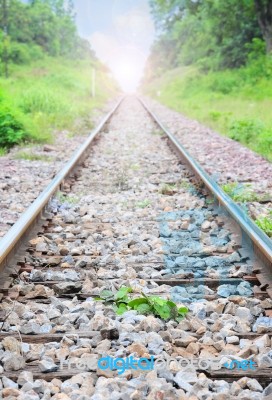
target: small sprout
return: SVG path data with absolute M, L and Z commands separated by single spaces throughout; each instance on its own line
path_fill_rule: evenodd
M 144 208 L 148 207 L 151 203 L 150 200 L 146 199 L 137 203 L 136 204 L 137 207 L 140 208 Z
M 76 204 L 79 202 L 79 198 L 71 195 L 67 196 L 60 192 L 57 192 L 56 197 L 60 203 L 65 204 L 75 205 Z
M 157 136 L 163 136 L 163 132 L 158 130 L 154 130 L 156 131 L 152 131 L 151 134 Z
M 141 167 L 137 164 L 133 164 L 130 166 L 130 170 L 131 169 L 135 171 L 139 170 L 140 168 Z
M 160 193 L 164 195 L 172 195 L 176 193 L 177 192 L 177 188 L 176 184 L 164 184 L 160 189 Z

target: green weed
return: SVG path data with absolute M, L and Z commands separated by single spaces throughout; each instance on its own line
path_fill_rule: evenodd
M 194 188 L 194 186 L 189 182 L 185 179 L 184 179 L 179 183 L 179 187 L 186 190 L 190 190 Z
M 233 183 L 228 183 L 224 185 L 222 185 L 222 188 L 234 201 L 239 202 L 249 202 L 258 201 L 261 197 L 252 189 L 251 185 L 245 185 L 235 182 L 231 182 Z
M 175 184 L 163 184 L 163 185 L 159 190 L 160 193 L 164 195 L 172 195 L 177 192 L 177 185 Z
M 27 137 L 27 133 L 22 123 L 10 110 L 4 103 L 0 103 L 0 147 L 11 147 L 16 144 L 17 144 L 21 141 Z
M 151 132 L 152 135 L 159 136 L 163 136 L 163 132 L 158 130 L 155 130 Z
M 268 159 L 272 161 L 272 123 L 271 119 L 272 99 L 272 58 L 264 57 L 252 60 L 244 68 L 204 73 L 196 66 L 182 67 L 166 72 L 161 76 L 145 86 L 145 92 L 167 106 L 201 122 L 211 128 L 240 142 Z M 160 90 L 160 96 L 156 95 Z
M 130 169 L 136 171 L 140 169 L 140 166 L 137 164 L 132 164 L 130 167 Z
M 131 296 L 132 291 L 133 292 L 132 288 L 123 286 L 115 293 L 109 290 L 102 290 L 99 296 L 94 300 L 106 302 L 104 304 L 111 304 L 117 315 L 121 315 L 125 312 L 131 310 L 136 310 L 139 314 L 148 315 L 152 314 L 162 319 L 167 321 L 172 319 L 178 322 L 182 320 L 186 316 L 188 312 L 188 308 L 183 306 L 178 308 L 176 304 L 169 300 L 156 296 L 147 296 L 142 292 L 142 297 L 134 298 L 134 300 Z
M 145 208 L 149 206 L 150 204 L 151 206 L 151 201 L 147 199 L 144 200 L 136 203 L 136 207 L 141 208 Z
M 7 152 L 6 148 L 0 147 L 0 157 L 4 156 L 8 153 Z
M 261 121 L 246 119 L 242 119 L 244 120 L 237 120 L 233 121 L 230 125 L 229 132 L 229 136 L 234 140 L 246 143 L 250 143 L 251 141 L 256 139 L 256 137 L 262 133 L 264 129 L 264 126 Z
M 269 237 L 272 237 L 272 211 L 271 211 L 269 216 L 265 217 L 258 218 L 255 222 Z
M 22 159 L 32 161 L 44 161 L 49 162 L 53 160 L 53 158 L 49 156 L 45 155 L 36 154 L 32 152 L 22 151 L 20 151 L 16 153 L 15 158 L 18 159 Z
M 10 147 L 23 141 L 42 142 L 52 142 L 58 130 L 66 129 L 75 133 L 84 133 L 93 129 L 92 112 L 97 108 L 101 107 L 107 98 L 115 93 L 118 89 L 98 62 L 86 60 L 74 60 L 63 58 L 53 58 L 45 55 L 43 59 L 34 61 L 27 65 L 12 65 L 10 79 L 0 78 L 0 147 Z M 97 72 L 97 86 L 96 99 L 92 98 L 90 93 L 91 81 L 91 68 L 95 64 Z
M 56 197 L 60 203 L 65 204 L 65 203 L 68 204 L 73 205 L 78 204 L 80 199 L 76 196 L 70 195 L 66 195 L 61 192 L 57 192 L 56 195 Z

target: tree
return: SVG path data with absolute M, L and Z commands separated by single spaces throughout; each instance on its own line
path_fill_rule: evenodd
M 197 63 L 206 69 L 233 68 L 240 67 L 246 63 L 250 49 L 250 43 L 256 38 L 262 38 L 262 34 L 260 28 L 254 3 L 255 0 L 150 0 L 152 14 L 156 25 L 159 36 L 158 41 L 164 50 L 163 42 L 171 42 L 171 60 L 174 66 L 178 64 L 183 64 L 187 65 Z M 153 62 L 158 65 L 158 56 L 153 50 L 149 63 L 149 70 L 152 69 Z M 165 65 L 166 61 L 162 59 L 162 67 Z M 172 50 L 173 43 L 175 47 L 174 52 Z
M 255 0 L 255 4 L 257 13 L 258 20 L 263 36 L 264 39 L 266 43 L 266 47 L 267 53 L 271 53 L 272 51 L 272 0 Z

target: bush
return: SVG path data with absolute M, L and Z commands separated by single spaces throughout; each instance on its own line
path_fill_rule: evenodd
M 213 91 L 219 92 L 224 94 L 228 94 L 235 90 L 239 87 L 241 83 L 239 79 L 234 75 L 235 76 L 229 76 L 226 74 L 220 74 L 216 76 L 215 76 L 212 81 L 210 85 L 210 89 Z
M 27 137 L 27 134 L 22 124 L 12 113 L 9 109 L 4 106 L 0 105 L 0 147 L 5 147 L 9 148 L 16 144 L 17 144 Z
M 245 119 L 241 120 L 236 120 L 232 122 L 229 129 L 230 137 L 235 140 L 240 142 L 249 143 L 264 131 L 264 126 L 262 122 L 261 121 L 253 120 L 248 120 Z
M 29 45 L 22 43 L 12 42 L 8 42 L 7 45 L 8 56 L 9 62 L 11 62 L 15 64 L 27 64 L 33 61 L 34 60 L 42 59 L 44 56 L 43 52 L 40 46 L 36 45 Z M 3 41 L 0 45 L 0 57 L 2 57 L 4 52 L 4 43 Z

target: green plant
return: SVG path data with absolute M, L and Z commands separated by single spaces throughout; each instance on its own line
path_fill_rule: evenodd
M 36 88 L 30 89 L 24 93 L 21 99 L 20 106 L 25 113 L 35 113 L 40 112 L 48 114 L 52 114 L 66 112 L 70 112 L 70 107 L 69 103 L 64 100 L 61 96 L 57 94 L 52 90 L 52 91 L 41 86 L 40 88 Z
M 137 164 L 133 164 L 130 166 L 130 170 L 131 169 L 135 171 L 139 170 L 140 168 L 141 167 Z
M 142 201 L 136 203 L 136 206 L 139 208 L 144 208 L 148 207 L 151 203 L 150 200 L 146 199 Z
M 214 121 L 215 121 L 219 120 L 222 116 L 222 113 L 218 111 L 210 111 L 209 114 L 210 118 Z
M 177 188 L 176 184 L 163 184 L 163 185 L 159 190 L 160 193 L 164 195 L 172 195 L 177 192 Z
M 240 202 L 247 202 L 258 201 L 261 197 L 252 189 L 251 185 L 244 185 L 240 183 L 234 182 L 230 183 L 228 183 L 224 185 L 222 185 L 222 189 L 235 201 Z
M 180 183 L 179 185 L 181 189 L 182 188 L 186 190 L 189 190 L 194 188 L 194 186 L 189 182 L 185 179 L 183 179 Z
M 151 132 L 152 135 L 159 136 L 163 136 L 163 132 L 158 130 L 155 130 Z
M 255 223 L 270 237 L 272 237 L 272 211 L 270 211 L 269 215 L 266 217 L 261 217 L 255 220 Z
M 27 137 L 27 134 L 22 124 L 13 114 L 8 108 L 1 106 L 0 109 L 0 147 L 11 147 L 16 144 L 20 143 L 23 139 Z
M 116 186 L 117 186 L 120 191 L 123 191 L 128 189 L 128 177 L 126 172 L 124 168 L 123 170 L 118 171 L 114 184 Z
M 60 203 L 64 204 L 64 203 L 72 205 L 77 204 L 79 202 L 79 198 L 75 196 L 70 195 L 68 196 L 60 192 L 57 192 L 56 197 L 59 201 Z
M 32 161 L 44 161 L 48 162 L 52 161 L 52 157 L 45 155 L 36 154 L 32 152 L 20 151 L 21 152 L 17 152 L 17 153 L 15 156 L 16 159 L 22 159 Z
M 121 315 L 125 312 L 131 310 L 136 310 L 140 314 L 148 315 L 152 314 L 164 320 L 168 320 L 172 319 L 178 321 L 182 320 L 188 312 L 188 308 L 183 306 L 178 308 L 176 304 L 169 300 L 156 296 L 146 296 L 143 292 L 141 297 L 132 299 L 130 294 L 132 293 L 132 288 L 122 286 L 115 295 L 111 290 L 105 290 L 101 291 L 100 295 L 95 299 L 98 301 L 103 301 L 107 304 L 111 304 L 113 308 L 118 315 Z
M 262 122 L 257 120 L 245 119 L 240 119 L 242 120 L 237 120 L 233 121 L 230 125 L 229 132 L 231 138 L 237 141 L 248 143 L 254 138 L 257 138 L 264 130 L 264 126 Z
M 3 156 L 5 156 L 7 152 L 7 150 L 5 148 L 1 147 L 0 148 L 0 157 Z

